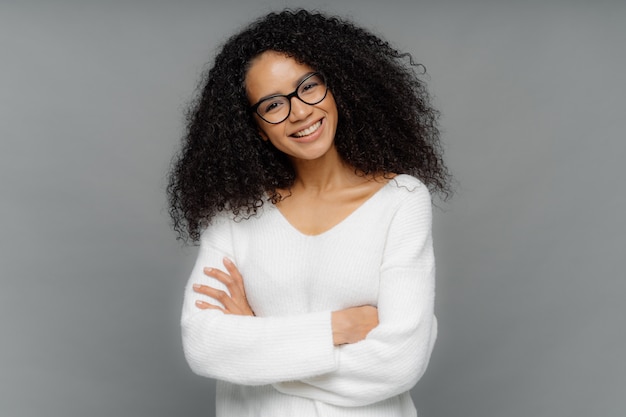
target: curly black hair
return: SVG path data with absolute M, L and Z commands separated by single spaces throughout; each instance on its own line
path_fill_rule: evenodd
M 269 142 L 262 141 L 245 92 L 245 77 L 253 59 L 267 50 L 283 53 L 323 74 L 335 99 L 339 115 L 335 144 L 341 158 L 361 175 L 387 175 L 404 173 L 418 177 L 430 190 L 447 198 L 450 193 L 450 176 L 443 161 L 437 121 L 439 113 L 433 108 L 424 82 L 420 79 L 411 55 L 393 48 L 388 42 L 344 19 L 299 9 L 267 14 L 228 40 L 217 55 L 211 68 L 205 75 L 197 96 L 187 112 L 187 129 L 181 152 L 174 158 L 167 189 L 173 226 L 180 238 L 198 241 L 201 232 L 218 212 L 229 210 L 236 216 L 252 216 L 266 201 L 277 202 L 281 197 L 277 190 L 288 188 L 293 184 L 295 173 L 289 159 Z

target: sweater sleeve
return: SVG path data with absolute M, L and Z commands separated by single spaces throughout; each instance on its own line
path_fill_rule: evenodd
M 217 301 L 193 291 L 192 284 L 199 283 L 226 290 L 225 286 L 215 279 L 207 276 L 202 272 L 205 266 L 221 267 L 223 258 L 227 256 L 236 261 L 233 256 L 230 222 L 223 218 L 216 218 L 203 235 L 197 259 L 185 290 L 181 323 L 183 347 L 186 358 L 192 370 L 199 375 L 245 385 L 262 385 L 288 380 L 298 380 L 326 373 L 337 368 L 336 353 L 333 346 L 330 311 L 283 317 L 257 317 L 229 315 L 213 309 L 202 310 L 195 306 L 195 300 L 202 299 L 217 305 Z
M 313 399 L 340 406 L 361 406 L 377 402 L 410 390 L 425 372 L 437 334 L 437 323 L 433 312 L 435 268 L 431 232 L 431 207 L 430 196 L 425 186 L 422 185 L 408 194 L 397 209 L 388 232 L 381 270 L 378 305 L 379 325 L 369 333 L 365 340 L 354 344 L 340 346 L 335 348 L 339 358 L 339 368 L 323 375 L 301 380 L 274 384 L 275 388 L 284 393 Z

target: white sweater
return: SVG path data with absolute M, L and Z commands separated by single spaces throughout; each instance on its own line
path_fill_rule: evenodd
M 192 370 L 200 375 L 217 379 L 216 407 L 218 417 L 341 417 L 409 417 L 417 414 L 408 392 L 425 372 L 437 333 L 437 324 L 433 313 L 435 268 L 431 234 L 431 205 L 429 191 L 419 180 L 407 175 L 398 175 L 344 220 L 326 232 L 313 236 L 303 234 L 293 227 L 272 204 L 266 203 L 258 214 L 248 219 L 232 220 L 231 215 L 218 215 L 203 234 L 197 260 L 186 288 L 181 323 L 185 355 Z M 224 269 L 222 262 L 224 255 L 233 260 L 242 274 L 248 300 L 257 317 L 228 315 L 216 310 L 202 310 L 194 306 L 195 300 L 216 301 L 192 291 L 192 284 L 200 283 L 224 289 L 220 282 L 203 274 L 203 267 L 208 266 Z M 378 306 L 379 324 L 362 342 L 333 347 L 331 311 L 362 305 Z

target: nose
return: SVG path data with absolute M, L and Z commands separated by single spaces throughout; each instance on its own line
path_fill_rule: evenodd
M 290 121 L 295 121 L 304 119 L 310 115 L 313 109 L 313 105 L 307 104 L 301 100 L 297 97 L 291 97 L 291 109 L 289 117 Z

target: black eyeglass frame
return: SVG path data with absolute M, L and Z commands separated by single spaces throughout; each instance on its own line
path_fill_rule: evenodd
M 314 105 L 319 103 L 324 100 L 327 95 L 328 91 L 328 86 L 325 78 L 322 74 L 318 72 L 314 72 L 309 75 L 300 82 L 292 93 L 286 95 L 280 94 L 273 95 L 265 98 L 250 107 L 250 110 L 257 114 L 261 119 L 267 123 L 272 124 L 279 124 L 283 122 L 288 118 L 291 113 L 291 99 L 294 97 L 298 98 L 300 101 L 308 105 Z M 289 105 L 289 110 L 285 118 L 278 122 L 271 122 L 265 119 L 258 111 L 258 109 L 262 103 L 268 100 L 274 99 L 278 97 L 285 97 Z M 314 76 L 318 76 L 322 79 L 325 89 L 324 94 L 320 100 L 311 103 L 304 100 L 298 95 L 298 91 L 302 85 Z

